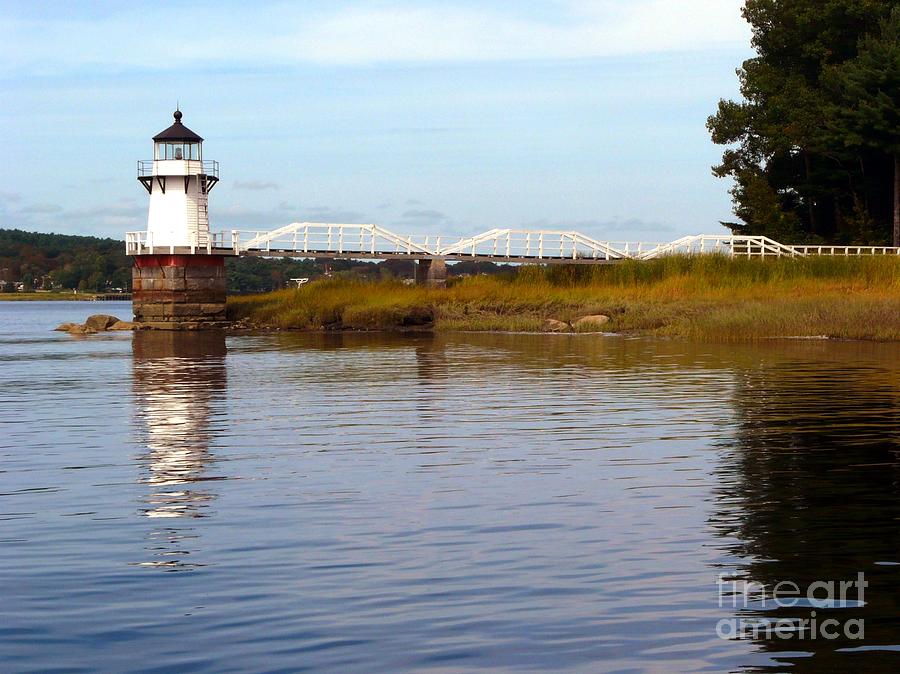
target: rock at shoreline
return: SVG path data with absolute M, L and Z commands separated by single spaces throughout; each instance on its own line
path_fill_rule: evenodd
M 104 331 L 120 321 L 117 317 L 109 315 L 98 314 L 89 316 L 84 323 L 84 327 L 96 331 Z
M 414 306 L 409 308 L 401 320 L 401 326 L 406 327 L 413 327 L 431 325 L 434 321 L 434 315 L 433 310 L 429 307 L 420 307 Z
M 598 329 L 602 326 L 610 321 L 610 317 L 602 314 L 595 315 L 590 315 L 582 317 L 573 322 L 573 328 L 587 331 L 589 330 Z
M 114 316 L 98 314 L 88 317 L 84 324 L 64 323 L 53 329 L 56 331 L 62 331 L 75 335 L 94 334 L 98 332 L 109 331 L 117 331 L 134 330 L 139 327 L 134 323 L 127 321 L 123 321 Z
M 549 318 L 544 321 L 542 328 L 543 332 L 563 333 L 572 331 L 572 326 L 565 322 L 550 318 Z

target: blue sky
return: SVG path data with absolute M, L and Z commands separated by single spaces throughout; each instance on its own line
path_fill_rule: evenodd
M 717 221 L 731 218 L 728 185 L 709 173 L 722 151 L 710 142 L 704 124 L 720 97 L 737 97 L 736 67 L 750 55 L 748 28 L 739 15 L 741 0 L 601 0 L 526 2 L 204 2 L 0 2 L 0 116 L 7 134 L 0 178 L 0 226 L 117 237 L 146 226 L 146 194 L 135 178 L 135 161 L 151 157 L 151 136 L 169 125 L 176 100 L 180 102 L 185 124 L 205 138 L 204 157 L 219 160 L 222 180 L 210 197 L 212 229 L 271 229 L 293 221 L 374 222 L 403 233 L 469 234 L 495 227 L 574 228 L 610 240 L 668 240 L 689 233 L 722 231 Z

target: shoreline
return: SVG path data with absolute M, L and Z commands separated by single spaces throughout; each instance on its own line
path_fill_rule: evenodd
M 766 339 L 843 339 L 888 342 L 900 341 L 900 258 L 814 258 L 771 260 L 737 260 L 711 257 L 674 257 L 646 262 L 592 268 L 522 266 L 516 275 L 452 279 L 447 288 L 405 285 L 397 281 L 363 282 L 351 279 L 320 280 L 295 289 L 228 298 L 228 319 L 248 328 L 317 332 L 338 331 L 408 331 L 412 330 L 494 332 L 608 332 L 631 336 L 657 336 L 721 342 L 745 342 Z M 603 325 L 583 324 L 585 317 L 603 317 Z
M 663 339 L 675 341 L 709 341 L 696 338 L 674 335 L 637 331 L 628 332 L 612 331 L 561 332 L 493 329 L 485 330 L 456 328 L 443 330 L 433 328 L 415 329 L 393 328 L 362 329 L 356 328 L 322 329 L 251 325 L 233 325 L 222 328 L 225 333 L 239 335 L 260 335 L 276 333 L 334 335 L 345 335 L 349 334 L 362 335 L 368 334 L 379 335 L 410 335 L 482 334 L 534 336 L 538 335 L 565 338 L 581 338 L 596 337 L 630 339 Z M 900 343 L 900 337 L 893 339 L 870 339 L 863 337 L 844 337 L 825 335 L 774 335 L 743 340 L 734 340 L 738 343 L 750 343 L 758 341 L 790 341 L 825 342 Z
M 17 292 L 15 293 L 0 293 L 0 301 L 19 302 L 48 301 L 70 302 L 73 301 L 96 301 L 100 302 L 115 301 L 130 301 L 130 298 L 125 298 L 113 300 L 98 300 L 95 298 L 106 295 L 102 293 L 78 294 L 69 293 Z
M 751 342 L 763 340 L 837 340 L 900 342 L 900 258 L 812 258 L 767 260 L 674 256 L 663 259 L 606 266 L 522 266 L 513 274 L 451 278 L 446 288 L 408 285 L 398 280 L 365 281 L 348 276 L 314 281 L 298 288 L 255 295 L 230 296 L 226 305 L 229 333 L 286 331 L 335 333 L 343 332 L 444 333 L 450 332 L 599 334 L 629 337 L 661 337 L 713 342 Z M 86 295 L 45 296 L 29 293 L 28 300 L 91 301 Z

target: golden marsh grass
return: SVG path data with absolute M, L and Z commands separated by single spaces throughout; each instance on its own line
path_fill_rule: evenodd
M 350 279 L 321 280 L 296 289 L 228 299 L 229 317 L 258 327 L 307 330 L 337 329 L 378 330 L 431 327 L 435 330 L 539 331 L 547 318 L 570 322 L 589 314 L 609 315 L 608 331 L 723 341 L 738 341 L 791 336 L 824 336 L 849 339 L 900 340 L 900 257 L 777 259 L 731 259 L 720 256 L 675 257 L 603 266 L 566 265 L 522 266 L 516 275 L 452 279 L 447 289 L 405 285 L 398 281 L 361 282 Z

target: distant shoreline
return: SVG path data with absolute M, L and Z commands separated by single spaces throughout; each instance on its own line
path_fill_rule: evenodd
M 77 294 L 69 292 L 64 293 L 60 292 L 17 292 L 13 293 L 0 293 L 0 301 L 22 302 L 37 301 L 95 301 L 98 296 L 107 295 L 103 293 L 79 293 Z M 127 295 L 120 300 L 113 301 L 130 301 L 130 296 Z

